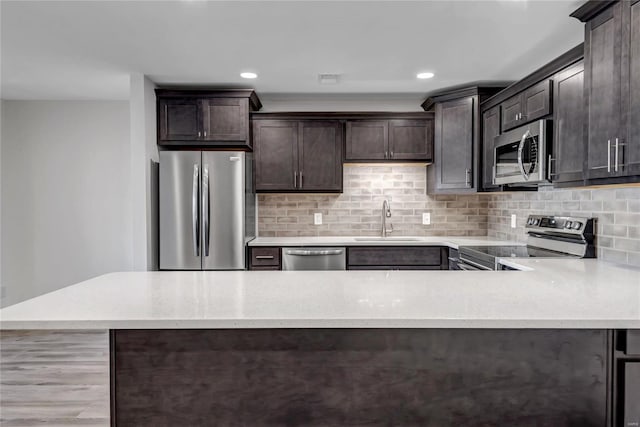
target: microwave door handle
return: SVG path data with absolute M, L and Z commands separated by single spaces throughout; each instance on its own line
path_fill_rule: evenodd
M 525 142 L 527 138 L 531 136 L 530 132 L 528 129 L 523 135 L 518 148 L 518 165 L 521 173 L 523 177 L 528 181 L 529 177 L 525 170 L 523 162 L 523 151 Z

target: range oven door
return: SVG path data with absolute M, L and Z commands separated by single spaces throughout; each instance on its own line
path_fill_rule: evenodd
M 505 133 L 497 138 L 494 150 L 494 160 L 493 181 L 495 185 L 512 184 L 524 185 L 547 182 L 547 154 L 550 141 L 551 120 L 541 120 Z
M 467 271 L 493 271 L 494 269 L 488 267 L 478 263 L 469 260 L 462 257 L 460 257 L 457 265 L 460 270 Z

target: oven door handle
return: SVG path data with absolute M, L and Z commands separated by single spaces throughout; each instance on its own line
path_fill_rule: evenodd
M 482 270 L 474 267 L 468 264 L 460 263 L 459 262 L 458 266 L 461 270 L 466 271 L 484 271 Z
M 520 142 L 518 149 L 518 165 L 521 173 L 524 178 L 528 181 L 529 179 L 529 175 L 525 170 L 523 162 L 523 151 L 525 142 L 527 138 L 531 136 L 531 134 L 529 130 L 527 130 L 523 135 Z
M 467 264 L 465 265 L 468 267 L 475 267 L 476 270 L 495 271 L 492 269 L 474 262 L 470 261 L 465 258 L 459 258 L 459 266 Z

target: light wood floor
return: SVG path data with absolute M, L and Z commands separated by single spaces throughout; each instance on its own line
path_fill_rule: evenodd
M 109 348 L 107 331 L 1 331 L 0 336 L 0 427 L 63 426 L 109 426 Z

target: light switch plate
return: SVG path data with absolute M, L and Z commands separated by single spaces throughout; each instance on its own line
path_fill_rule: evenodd
M 314 213 L 314 225 L 321 225 L 322 223 L 322 213 Z
M 431 223 L 430 213 L 427 212 L 422 214 L 422 224 L 425 225 L 430 225 Z
M 511 228 L 516 228 L 517 224 L 517 218 L 516 214 L 512 214 L 511 217 Z

